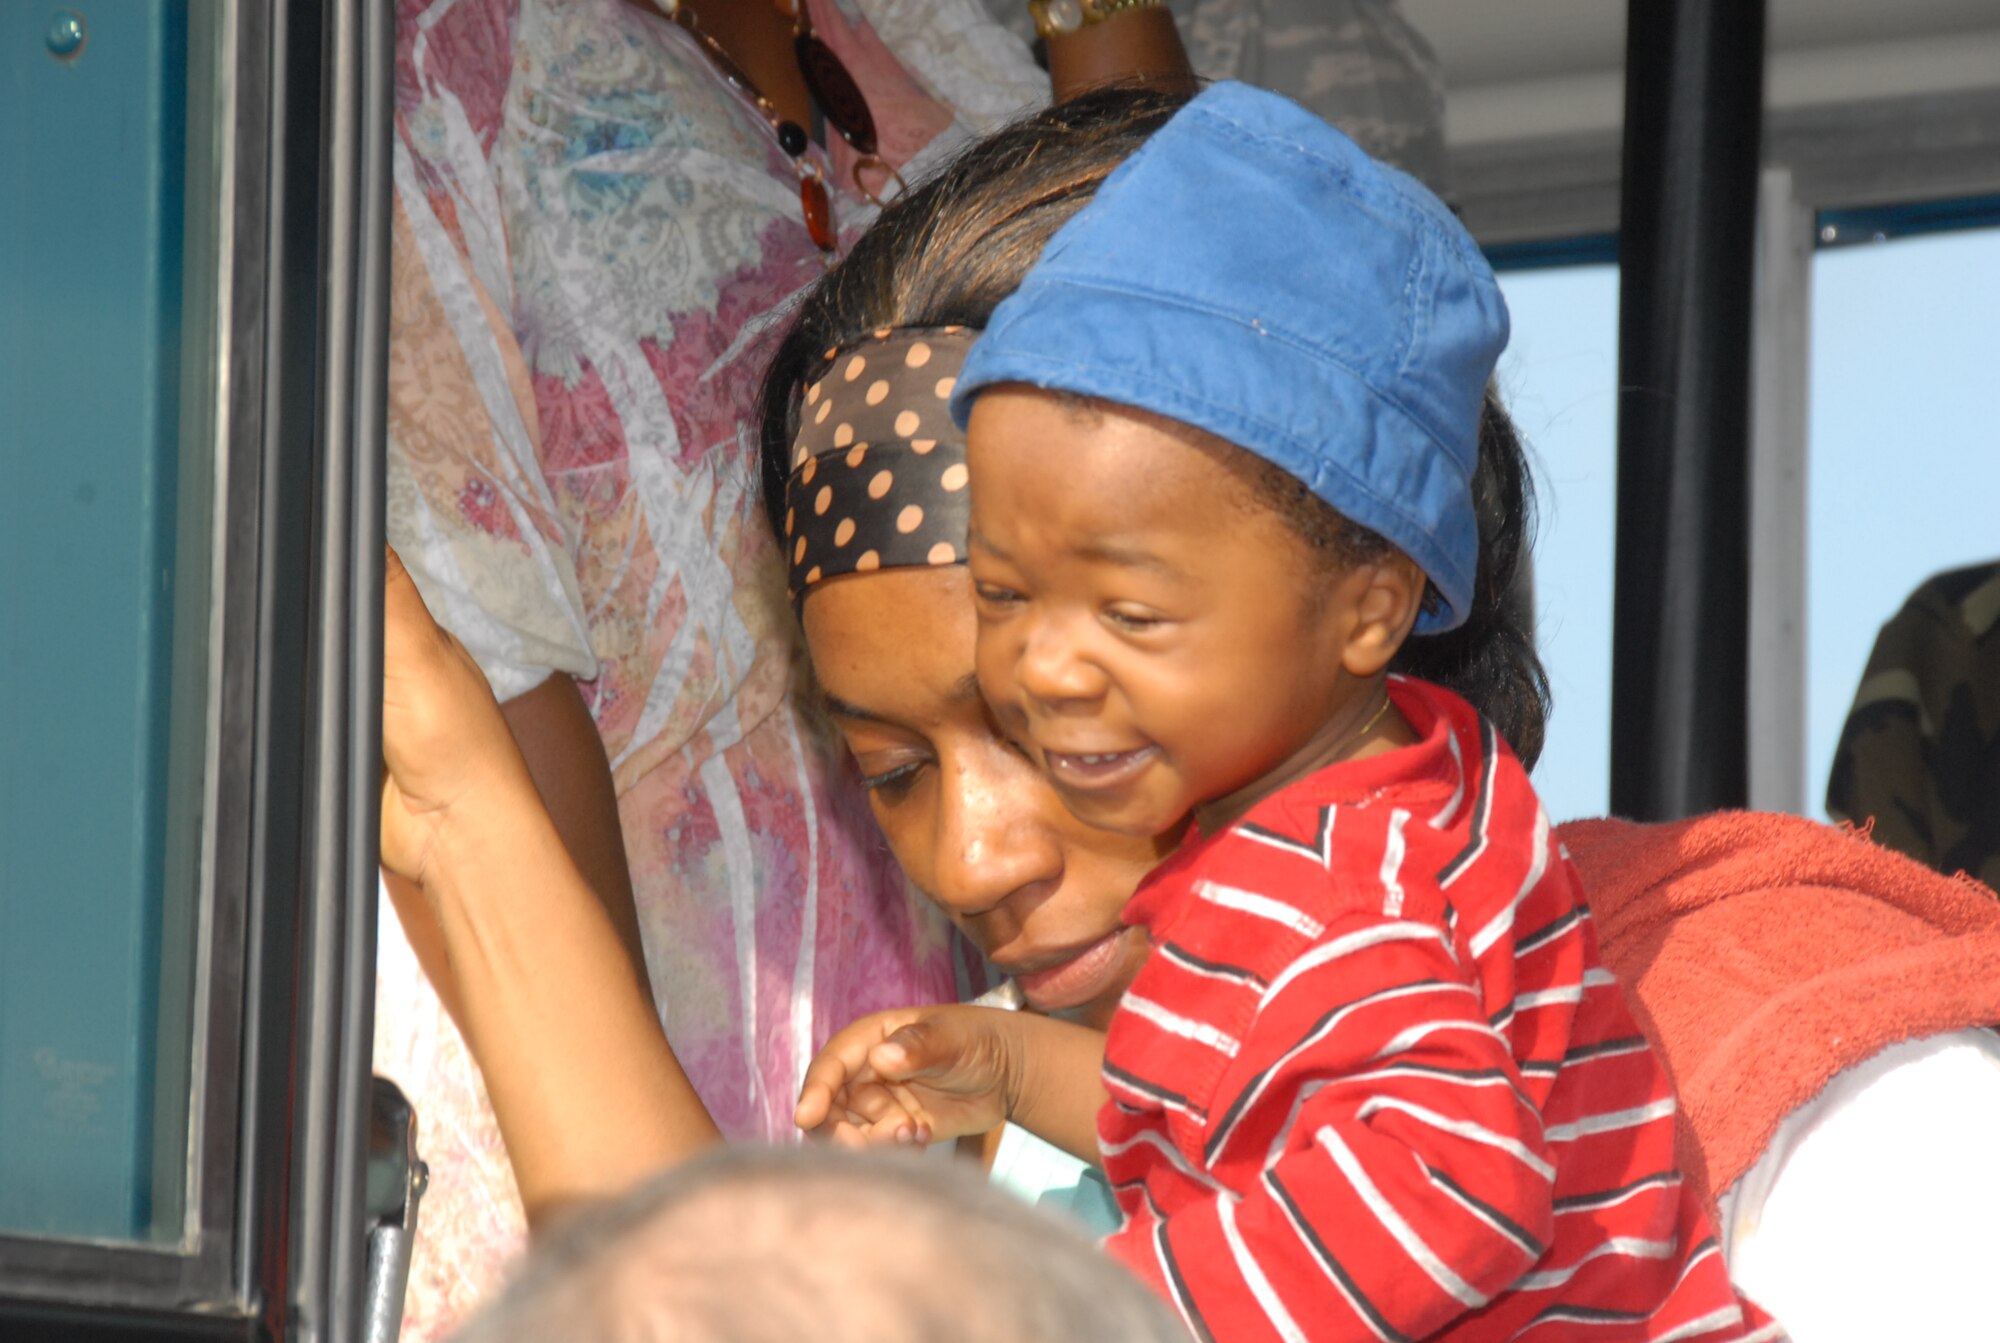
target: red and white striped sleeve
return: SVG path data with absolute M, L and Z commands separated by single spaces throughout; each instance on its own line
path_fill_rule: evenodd
M 1181 1203 L 1164 1219 L 1143 1209 L 1108 1244 L 1115 1254 L 1181 1307 L 1196 1331 L 1218 1339 L 1397 1340 L 1428 1337 L 1508 1288 L 1540 1258 L 1551 1236 L 1554 1168 L 1538 1111 L 1524 1091 L 1511 1048 L 1485 1017 L 1478 993 L 1442 930 L 1428 923 L 1357 914 L 1336 920 L 1269 987 L 1209 1112 L 1199 1169 L 1214 1179 L 1216 1192 Z M 1117 1180 L 1119 1163 L 1107 1153 L 1107 1173 Z

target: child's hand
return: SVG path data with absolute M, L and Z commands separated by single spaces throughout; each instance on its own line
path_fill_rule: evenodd
M 435 623 L 399 557 L 390 549 L 386 555 L 385 596 L 381 864 L 391 874 L 421 884 L 438 839 L 457 814 L 481 804 L 493 809 L 514 801 L 539 805 L 538 796 L 481 670 L 459 642 Z
M 945 1006 L 881 1012 L 858 1020 L 835 1035 L 808 1069 L 794 1120 L 802 1130 L 822 1130 L 836 1142 L 851 1145 L 931 1142 L 986 1132 L 1009 1120 L 1021 1091 L 1022 1052 L 1012 1013 L 984 1008 Z

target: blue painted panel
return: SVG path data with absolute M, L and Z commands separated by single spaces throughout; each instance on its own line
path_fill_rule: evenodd
M 185 0 L 106 0 L 76 5 L 0 0 L 0 1229 L 65 1236 L 144 1237 L 152 1221 L 154 1099 L 178 464 L 186 34 Z M 66 12 L 82 17 L 87 40 L 65 60 L 50 28 Z

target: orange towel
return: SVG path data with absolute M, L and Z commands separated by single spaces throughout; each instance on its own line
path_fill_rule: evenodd
M 1710 1204 L 1759 1158 L 1781 1120 L 1813 1097 L 1838 1073 L 1903 1040 L 2000 1023 L 2000 898 L 1969 878 L 1946 878 L 1853 832 L 1789 816 L 1732 811 L 1658 826 L 1604 819 L 1569 823 L 1556 831 L 1585 882 L 1605 961 L 1624 983 L 1638 1016 L 1666 1060 L 1681 1096 L 1681 1163 Z

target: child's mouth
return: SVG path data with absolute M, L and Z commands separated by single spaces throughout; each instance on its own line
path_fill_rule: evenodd
M 1044 752 L 1046 767 L 1054 779 L 1069 787 L 1092 790 L 1115 787 L 1126 782 L 1151 763 L 1158 753 L 1157 747 L 1150 746 L 1119 752 L 1081 753 Z

